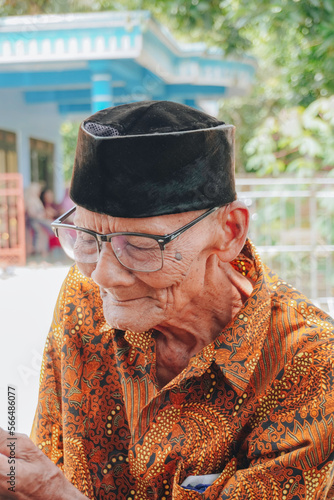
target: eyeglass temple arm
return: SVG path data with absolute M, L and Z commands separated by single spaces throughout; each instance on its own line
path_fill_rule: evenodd
M 68 217 L 76 210 L 76 205 L 69 210 L 54 221 L 53 223 L 61 223 Z
M 187 230 L 215 211 L 221 207 L 215 207 L 205 212 L 200 216 L 194 220 L 190 222 L 176 231 L 172 233 L 165 235 L 163 240 L 164 246 L 168 243 L 173 240 Z

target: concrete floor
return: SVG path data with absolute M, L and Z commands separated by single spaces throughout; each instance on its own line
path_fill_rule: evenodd
M 39 373 L 44 345 L 51 321 L 56 300 L 60 287 L 69 267 L 64 261 L 55 263 L 32 261 L 25 267 L 16 267 L 10 268 L 5 272 L 0 269 L 0 426 L 6 429 L 8 425 L 7 408 L 7 385 L 16 386 L 17 422 L 16 431 L 29 434 L 30 432 L 37 402 L 39 378 Z

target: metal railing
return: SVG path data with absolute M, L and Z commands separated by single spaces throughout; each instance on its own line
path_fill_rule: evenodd
M 251 178 L 237 178 L 237 189 L 239 199 L 243 200 L 250 210 L 251 220 L 249 236 L 255 244 L 265 263 L 287 281 L 313 300 L 319 306 L 334 314 L 334 178 L 311 178 L 307 179 L 285 178 Z

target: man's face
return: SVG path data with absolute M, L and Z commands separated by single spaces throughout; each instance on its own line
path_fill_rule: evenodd
M 110 244 L 103 243 L 98 263 L 86 265 L 78 263 L 79 270 L 87 276 L 91 277 L 100 288 L 105 318 L 110 325 L 115 328 L 140 332 L 163 324 L 178 316 L 184 308 L 197 298 L 203 289 L 204 285 L 207 260 L 210 256 L 210 244 L 213 228 L 211 222 L 204 220 L 181 235 L 175 240 L 169 243 L 164 250 L 164 264 L 162 270 L 151 273 L 131 271 L 122 266 L 116 259 Z M 95 213 L 79 207 L 76 209 L 75 225 L 103 234 L 128 231 L 162 235 L 170 233 L 199 216 L 201 212 L 193 212 L 138 219 L 115 218 Z

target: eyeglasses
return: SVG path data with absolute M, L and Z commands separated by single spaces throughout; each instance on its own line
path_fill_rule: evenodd
M 215 207 L 210 209 L 192 221 L 173 232 L 166 235 L 160 235 L 130 232 L 119 232 L 107 234 L 102 234 L 64 222 L 72 218 L 77 207 L 73 207 L 51 224 L 53 230 L 66 254 L 72 259 L 81 264 L 97 264 L 103 243 L 110 243 L 113 251 L 117 259 L 121 265 L 130 270 L 138 272 L 154 272 L 160 270 L 163 266 L 163 254 L 166 245 L 219 208 Z

